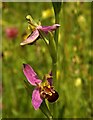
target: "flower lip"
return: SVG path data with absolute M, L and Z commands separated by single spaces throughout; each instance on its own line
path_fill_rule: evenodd
M 42 99 L 46 99 L 45 98 L 50 102 L 51 102 L 51 103 L 56 101 L 59 97 L 59 94 L 54 90 L 53 86 L 47 87 L 49 86 L 44 86 L 43 89 L 41 87 L 40 95 Z
M 52 103 L 53 102 L 54 102 L 59 98 L 59 94 L 54 90 L 54 92 L 52 92 L 52 95 L 47 95 L 47 100 Z

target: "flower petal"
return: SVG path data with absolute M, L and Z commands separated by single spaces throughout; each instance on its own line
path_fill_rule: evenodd
M 47 76 L 47 80 L 49 83 L 51 87 L 53 83 L 53 79 L 52 70 L 49 74 L 49 76 Z
M 30 84 L 36 86 L 36 82 L 37 84 L 42 82 L 43 81 L 39 80 L 37 75 L 34 71 L 31 66 L 27 64 L 23 64 L 23 71 L 27 79 Z
M 40 96 L 39 89 L 34 89 L 34 90 L 32 94 L 32 104 L 35 110 L 37 110 L 40 106 L 43 101 Z
M 26 40 L 19 44 L 22 45 L 31 44 L 32 43 L 36 41 L 36 40 L 39 36 L 39 31 L 36 29 Z
M 57 29 L 60 25 L 59 24 L 55 24 L 51 26 L 38 26 L 37 29 L 39 29 L 46 33 L 48 33 L 48 31 L 53 31 Z

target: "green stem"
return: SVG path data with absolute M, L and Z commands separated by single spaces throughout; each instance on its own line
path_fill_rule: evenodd
M 53 83 L 54 86 L 58 86 L 57 83 L 58 85 L 57 80 L 57 75 L 56 77 L 57 73 L 56 75 L 57 71 L 57 54 L 58 44 L 58 40 L 59 30 L 58 29 L 55 31 L 54 38 L 51 32 L 49 32 L 50 38 L 48 41 L 47 39 L 43 32 L 41 31 L 39 31 L 40 33 L 41 38 L 44 40 L 48 47 L 52 60 L 52 65 L 53 79 L 54 83 L 53 81 L 54 85 Z M 54 104 L 49 104 L 50 109 L 53 114 L 53 117 L 56 118 L 57 118 L 58 114 L 57 105 L 57 103 L 52 103 Z M 59 14 L 55 14 L 55 23 L 59 23 Z
M 57 87 L 56 86 L 56 79 L 58 78 L 56 78 L 57 64 L 57 53 L 56 44 L 53 36 L 51 32 L 49 32 L 50 36 L 49 42 L 49 46 L 47 47 L 49 47 L 49 51 L 52 59 L 52 66 L 53 80 L 53 86 Z M 52 112 L 54 118 L 57 118 L 57 108 L 56 110 L 57 106 L 57 103 L 52 103 L 54 104 L 49 104 L 50 109 Z M 56 89 L 56 88 L 55 87 L 55 89 Z
M 56 45 L 56 60 L 57 58 L 56 62 L 57 63 L 58 59 L 58 41 L 59 29 L 58 29 L 55 31 L 54 38 Z M 59 23 L 59 14 L 55 14 L 55 23 Z M 57 78 L 56 74 L 57 76 L 57 65 L 56 63 L 56 68 L 54 66 L 54 70 L 55 68 L 56 70 L 53 71 L 55 71 L 55 75 L 56 77 L 55 76 L 56 82 L 56 86 L 57 84 L 57 80 L 58 82 Z M 55 63 L 51 63 L 54 64 L 55 64 Z
M 53 80 L 56 80 L 56 74 L 57 66 L 57 62 L 54 63 L 52 60 L 52 68 L 53 76 Z M 55 82 L 53 84 L 55 87 Z
M 52 72 L 53 72 L 53 81 L 56 81 L 58 79 L 56 78 L 56 72 L 57 72 L 57 62 L 55 63 L 53 62 L 53 60 L 52 60 Z M 57 103 L 56 102 L 52 104 L 53 116 L 54 118 L 57 118 L 58 115 L 58 111 L 57 111 Z M 53 85 L 54 87 L 56 87 L 56 84 L 57 82 L 54 82 Z M 56 89 L 56 88 L 55 88 Z
M 58 29 L 55 31 L 54 38 L 56 45 L 56 61 L 55 63 L 52 59 L 52 67 L 53 75 L 54 79 L 56 82 L 54 82 L 54 86 L 57 86 L 58 83 L 57 82 L 58 82 L 57 77 L 57 68 L 58 54 L 58 41 L 59 29 Z M 56 119 L 58 116 L 57 103 L 54 103 L 53 108 L 53 115 Z M 55 14 L 55 23 L 59 23 L 59 14 Z
M 59 24 L 59 18 L 61 7 L 61 2 L 52 2 L 53 8 L 54 8 L 55 18 L 55 23 L 58 24 Z M 58 59 L 58 39 L 59 33 L 59 29 L 56 29 L 54 36 L 54 38 L 56 45 L 56 55 Z M 56 65 L 56 70 L 57 72 L 57 63 Z M 56 62 L 58 61 L 57 59 Z M 57 81 L 57 76 L 56 79 Z M 56 74 L 56 72 L 54 73 Z M 53 64 L 54 64 L 54 63 L 53 62 Z M 56 83 L 57 85 L 57 82 Z
M 51 113 L 48 108 L 45 101 L 43 101 L 40 107 L 40 109 L 45 115 L 49 120 L 53 120 L 53 115 L 52 117 Z
M 52 2 L 53 8 L 54 8 L 55 18 L 55 23 L 58 24 L 59 24 L 59 16 L 61 8 L 61 2 Z M 59 30 L 58 28 L 55 32 L 54 37 L 56 44 L 57 49 L 58 47 L 58 38 Z
M 55 31 L 54 38 L 56 46 L 56 54 L 55 52 L 56 56 L 56 61 L 55 63 L 52 58 L 52 66 L 53 75 L 54 79 L 52 80 L 56 80 L 55 84 L 53 85 L 57 86 L 57 90 L 58 90 L 58 86 L 57 73 L 57 69 L 58 55 L 58 41 L 59 29 L 58 29 Z M 52 2 L 53 8 L 54 8 L 55 18 L 55 23 L 58 24 L 59 24 L 59 15 L 61 8 L 61 2 L 57 2 L 56 4 L 56 2 Z M 53 115 L 56 119 L 58 117 L 58 113 L 57 104 L 56 101 L 53 106 Z
M 58 29 L 55 31 L 54 38 L 56 44 L 57 50 L 58 48 L 58 41 L 59 29 Z M 59 14 L 55 14 L 55 23 L 59 23 Z
M 56 46 L 54 39 L 54 38 L 51 32 L 49 32 L 50 38 L 48 41 L 47 39 L 43 32 L 41 31 L 39 31 L 40 33 L 41 38 L 44 40 L 48 48 L 50 55 L 52 59 L 52 68 L 53 76 L 53 80 L 56 80 L 56 69 L 57 63 L 56 65 L 57 61 L 57 57 Z M 49 104 L 49 107 L 51 112 L 53 115 L 54 118 L 56 114 L 54 114 L 52 113 L 56 113 L 55 104 Z M 44 112 L 44 110 L 41 111 Z M 51 116 L 50 118 L 52 119 Z M 54 83 L 56 83 L 55 81 Z M 54 111 L 55 109 L 55 112 Z M 48 116 L 48 118 L 49 118 L 49 117 Z
M 47 46 L 49 45 L 49 41 L 47 39 L 45 34 L 43 34 L 45 33 L 41 31 L 41 30 L 39 30 L 40 34 L 40 36 L 45 42 Z

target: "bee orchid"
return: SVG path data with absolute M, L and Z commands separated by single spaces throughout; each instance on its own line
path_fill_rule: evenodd
M 27 37 L 24 41 L 19 44 L 21 45 L 32 44 L 37 40 L 39 39 L 37 38 L 42 38 L 41 35 L 42 37 L 41 32 L 44 32 L 46 34 L 49 32 L 51 32 L 57 29 L 60 25 L 59 24 L 55 24 L 51 26 L 42 26 L 39 24 L 38 26 L 37 22 L 36 24 L 30 15 L 29 14 L 26 18 L 28 21 L 30 27 L 32 31 L 32 33 L 28 36 Z
M 46 99 L 50 102 L 55 102 L 58 98 L 59 96 L 57 92 L 55 91 L 53 85 L 52 87 L 53 78 L 52 73 L 51 73 L 46 76 L 46 80 L 43 84 L 42 80 L 40 80 L 35 72 L 32 67 L 28 64 L 23 64 L 23 72 L 26 77 L 28 81 L 31 85 L 35 86 L 35 89 L 33 90 L 32 97 L 32 104 L 35 110 L 37 110 L 40 106 L 44 99 Z

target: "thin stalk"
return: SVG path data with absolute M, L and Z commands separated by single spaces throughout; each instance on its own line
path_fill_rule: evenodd
M 59 24 L 59 20 L 61 8 L 61 4 L 63 3 L 60 2 L 52 2 L 53 7 L 54 9 L 55 19 L 55 23 Z M 54 38 L 56 45 L 56 50 L 57 60 L 56 63 L 58 60 L 58 39 L 59 33 L 59 29 L 57 29 L 54 34 Z M 58 84 L 57 75 L 56 77 L 56 85 L 58 89 Z M 56 66 L 56 70 L 55 74 L 58 75 L 56 74 L 57 72 L 57 63 Z
M 56 61 L 55 63 L 52 59 L 52 67 L 54 79 L 57 81 L 54 83 L 58 90 L 58 86 L 57 73 L 57 68 L 58 54 L 58 41 L 59 29 L 58 29 L 55 31 L 54 38 L 56 45 Z M 54 8 L 55 18 L 55 23 L 59 24 L 59 15 L 61 8 L 61 2 L 52 2 L 53 8 Z M 56 119 L 58 117 L 58 113 L 57 104 L 56 101 L 53 106 L 53 115 Z
M 49 45 L 49 49 L 52 60 L 52 66 L 53 80 L 53 86 L 56 87 L 56 85 L 57 81 L 56 83 L 57 77 L 56 75 L 57 71 L 57 52 L 56 43 L 54 39 L 53 34 L 52 35 L 50 31 L 49 34 L 50 34 Z M 57 118 L 57 103 L 56 102 L 52 104 L 49 104 L 49 106 L 52 112 L 54 118 Z M 56 88 L 55 87 L 55 89 L 56 89 Z
M 57 65 L 57 61 L 55 64 L 52 59 L 52 68 L 53 76 L 53 80 L 56 80 L 56 75 Z M 57 118 L 57 103 L 56 102 L 52 104 L 53 117 L 56 118 Z M 56 86 L 56 82 L 55 81 L 53 85 Z
M 58 62 L 58 41 L 59 29 L 58 29 L 55 31 L 54 38 L 56 45 L 56 51 L 57 61 L 55 62 Z M 56 78 L 55 76 L 56 81 L 56 85 L 58 89 L 58 85 L 57 74 L 57 65 L 56 63 L 56 68 L 55 72 Z M 55 23 L 59 23 L 59 14 L 55 14 Z M 52 64 L 54 64 L 53 62 Z M 54 68 L 55 68 L 55 67 L 54 66 Z
M 49 120 L 53 120 L 53 116 L 52 116 L 50 111 L 47 106 L 45 100 L 44 100 L 41 105 L 40 108 L 40 109 L 45 115 Z
M 40 30 L 39 29 L 40 35 L 40 36 L 45 42 L 48 47 L 49 43 L 49 42 L 45 36 L 44 32 L 43 32 Z
M 49 32 L 50 38 L 48 41 L 46 37 L 43 32 L 42 34 L 42 31 L 39 31 L 40 33 L 41 38 L 43 39 L 48 47 L 50 54 L 50 55 L 52 59 L 52 65 L 53 79 L 53 83 L 55 84 L 53 84 L 56 88 L 57 84 L 57 75 L 56 77 L 57 73 L 56 75 L 57 71 L 57 54 L 58 42 L 58 38 L 59 30 L 56 30 L 54 37 L 53 36 L 51 32 Z M 49 106 L 50 110 L 53 115 L 54 118 L 57 118 L 58 114 L 57 105 L 57 103 L 52 103 L 54 104 L 49 104 Z M 56 14 L 56 15 L 55 19 L 58 24 L 59 22 L 59 14 Z
M 50 38 L 48 41 L 46 37 L 45 37 L 43 32 L 41 31 L 39 31 L 40 33 L 41 38 L 44 40 L 48 48 L 50 55 L 52 59 L 52 68 L 53 76 L 53 80 L 56 80 L 56 71 L 57 63 L 56 65 L 57 61 L 57 57 L 56 46 L 54 39 L 54 38 L 51 32 L 49 32 Z M 51 112 L 53 115 L 53 117 L 56 117 L 54 115 L 57 115 L 52 113 L 57 113 L 55 112 L 57 111 L 54 112 L 54 110 L 57 110 L 55 109 L 55 105 L 53 104 L 49 104 L 49 108 Z M 49 119 L 54 119 L 50 117 Z M 52 82 L 55 83 L 57 82 Z M 43 111 L 43 110 L 42 109 L 42 111 Z
M 57 66 L 57 61 L 55 64 L 52 59 L 52 67 L 53 77 L 53 81 L 57 80 L 56 76 Z M 56 102 L 52 104 L 53 117 L 56 118 L 57 118 L 57 111 L 58 113 L 57 108 L 57 103 Z M 55 81 L 53 85 L 56 87 L 56 83 Z
M 57 50 L 58 48 L 58 41 L 59 29 L 58 29 L 55 31 L 54 38 L 56 44 Z M 59 14 L 55 14 L 55 23 L 59 23 Z

